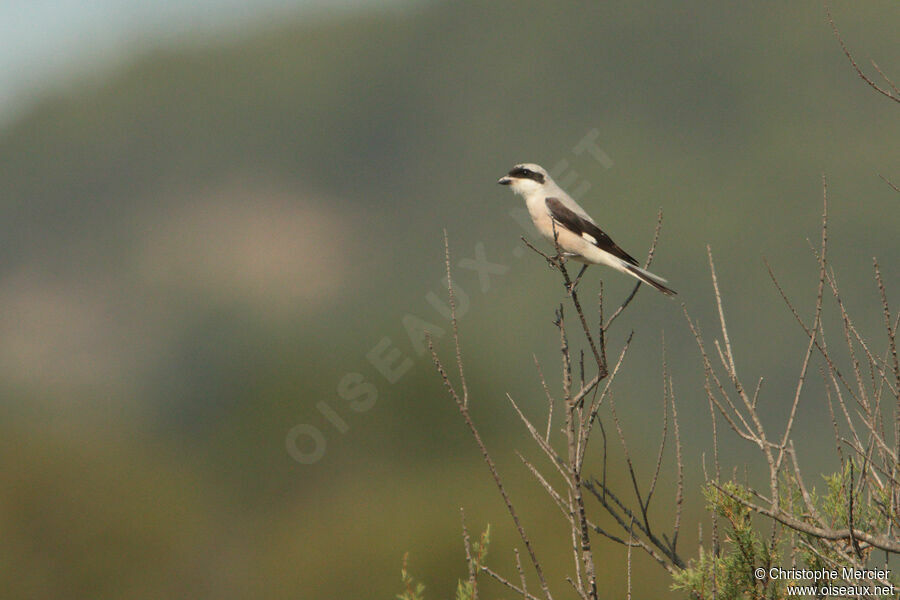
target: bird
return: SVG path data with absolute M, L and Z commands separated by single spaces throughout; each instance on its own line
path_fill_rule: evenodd
M 498 184 L 509 186 L 514 193 L 523 197 L 532 220 L 540 233 L 563 252 L 563 256 L 585 264 L 575 281 L 575 286 L 590 264 L 606 265 L 618 271 L 632 276 L 669 296 L 673 296 L 677 293 L 667 286 L 667 280 L 640 267 L 638 261 L 620 247 L 601 229 L 587 212 L 553 180 L 544 168 L 534 163 L 516 164 L 505 176 L 498 179 Z

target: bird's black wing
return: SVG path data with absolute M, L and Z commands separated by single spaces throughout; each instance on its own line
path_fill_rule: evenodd
M 622 249 L 603 231 L 595 224 L 581 217 L 565 206 L 558 198 L 548 197 L 545 202 L 552 218 L 563 227 L 576 234 L 601 249 L 633 265 L 638 266 L 639 262 Z

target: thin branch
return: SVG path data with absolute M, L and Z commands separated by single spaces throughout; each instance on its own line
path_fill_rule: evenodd
M 569 348 L 565 330 L 565 324 L 562 306 L 557 313 L 557 325 L 560 331 L 561 349 L 563 360 L 563 377 L 564 397 L 566 401 L 565 420 L 565 428 L 567 443 L 569 471 L 571 475 L 570 489 L 568 490 L 573 540 L 576 550 L 577 590 L 593 600 L 597 599 L 596 577 L 591 547 L 591 543 L 581 485 L 581 444 L 582 440 L 575 427 L 581 425 L 581 419 L 577 417 L 576 410 L 582 410 L 572 401 L 571 390 L 571 370 L 569 358 Z M 580 566 L 577 561 L 579 545 L 585 580 L 583 586 Z M 580 310 L 574 288 L 571 288 L 571 295 L 576 308 Z M 562 271 L 568 283 L 568 278 L 564 269 Z M 581 320 L 584 325 L 583 314 Z
M 482 454 L 483 459 L 488 467 L 520 536 L 529 554 L 547 600 L 552 600 L 541 565 L 535 553 L 530 540 L 523 527 L 494 462 L 489 453 L 469 413 L 468 407 L 454 391 L 444 368 L 436 353 L 430 336 L 428 336 L 428 344 L 436 367 L 451 395 L 456 402 L 459 410 L 471 432 Z
M 529 599 L 529 595 L 527 591 L 527 584 L 525 575 L 524 571 L 522 567 L 520 556 L 517 548 L 513 549 L 516 561 L 516 566 L 520 577 L 521 587 L 521 592 L 525 600 Z
M 842 38 L 829 9 L 826 4 L 826 12 L 829 23 L 844 53 L 850 62 L 852 66 L 861 79 L 878 92 L 888 98 L 896 102 L 900 103 L 900 95 L 896 95 L 880 86 L 861 70 Z M 888 79 L 889 85 L 896 90 L 892 82 Z
M 573 560 L 575 568 L 575 579 L 574 581 L 576 590 L 583 599 L 586 595 L 584 589 L 581 561 L 579 557 L 579 544 L 578 542 L 579 528 L 576 524 L 576 511 L 571 491 L 570 489 L 567 494 L 568 500 L 569 521 L 570 525 L 571 542 L 573 554 Z
M 870 59 L 871 64 L 882 77 L 885 81 L 892 89 L 895 94 L 900 94 L 900 89 L 884 72 L 873 59 Z
M 537 557 L 530 540 L 522 524 L 496 467 L 469 413 L 466 393 L 461 397 L 457 394 L 440 359 L 437 354 L 431 336 L 427 335 L 428 346 L 431 352 L 435 366 L 451 396 L 457 404 L 458 409 L 481 451 L 483 459 L 487 465 L 527 550 L 547 600 L 553 600 L 544 576 L 541 564 Z M 447 279 L 451 303 L 451 322 L 456 323 L 456 313 L 453 298 L 449 264 L 449 244 L 445 235 L 445 243 L 448 275 Z M 459 349 L 458 330 L 454 327 L 453 333 L 457 350 Z M 466 389 L 463 377 L 463 389 Z
M 899 187 L 884 176 L 880 174 L 879 173 L 879 177 L 884 181 L 895 191 L 899 193 L 900 193 L 900 187 Z
M 628 519 L 632 520 L 633 524 L 648 540 L 649 544 L 639 537 L 633 539 L 642 549 L 662 566 L 671 574 L 686 568 L 686 564 L 679 555 L 671 550 L 666 543 L 647 531 L 643 524 L 635 519 L 636 515 L 622 503 L 606 485 L 596 479 L 592 482 L 585 480 L 584 485 L 601 504 L 608 514 L 613 517 L 622 529 L 627 532 L 634 530 L 616 510 L 617 506 Z M 594 530 L 605 535 L 598 527 L 594 526 Z M 615 507 L 610 504 L 608 499 L 612 500 L 616 505 Z M 623 545 L 628 543 L 622 540 Z M 600 490 L 595 486 L 600 486 Z
M 668 430 L 668 409 L 667 378 L 665 354 L 665 344 L 663 339 L 663 428 L 659 445 L 655 470 L 650 482 L 647 499 L 648 506 L 655 490 L 661 468 Z
M 602 402 L 610 393 L 611 387 L 624 361 L 632 340 L 633 332 L 631 332 L 622 349 L 610 375 L 603 392 L 596 401 L 592 402 L 591 409 L 586 423 L 582 421 L 581 436 L 583 442 L 581 445 L 581 454 L 579 460 L 583 461 L 584 455 L 588 440 L 593 427 L 594 423 L 598 422 L 597 413 Z
M 632 564 L 631 557 L 632 557 L 633 537 L 633 533 L 632 531 L 629 541 L 632 542 L 628 544 L 627 549 L 627 555 L 626 562 L 627 566 L 626 571 L 627 592 L 626 596 L 627 600 L 631 600 L 632 582 Z
M 657 222 L 648 255 L 644 265 L 644 269 L 649 269 L 654 257 L 655 252 L 660 235 L 663 217 L 662 208 L 658 212 Z M 614 312 L 602 327 L 602 331 L 608 331 L 613 321 L 624 311 L 634 298 L 638 290 L 641 286 L 640 280 L 633 288 L 630 294 Z M 601 317 L 601 323 L 603 322 Z
M 714 487 L 731 498 L 757 513 L 771 518 L 794 530 L 811 535 L 818 538 L 829 540 L 851 540 L 851 532 L 847 529 L 835 529 L 819 527 L 803 522 L 786 513 L 782 510 L 775 510 L 757 505 L 736 495 L 714 482 Z M 859 530 L 854 530 L 852 535 L 871 546 L 892 553 L 900 553 L 900 543 L 884 536 L 875 535 Z
M 736 368 L 724 315 L 723 307 L 713 260 L 712 256 L 711 247 L 707 244 L 707 249 L 708 257 L 719 317 L 727 358 L 727 363 L 726 367 L 730 367 L 730 372 L 736 376 Z
M 540 472 L 518 452 L 515 452 L 523 463 L 555 502 L 570 524 L 572 523 L 572 517 L 570 508 L 560 495 Z
M 884 315 L 885 325 L 893 366 L 893 371 L 895 376 L 897 395 L 897 402 L 895 406 L 895 422 L 894 435 L 895 441 L 894 458 L 900 457 L 900 359 L 898 356 L 895 331 L 892 325 L 892 319 L 885 288 L 877 260 L 873 258 L 875 276 L 879 291 Z
M 554 400 L 549 390 L 541 367 L 536 355 L 533 355 L 534 362 L 539 375 L 542 387 L 544 389 L 548 402 L 548 407 L 547 426 L 546 430 L 545 441 L 549 443 L 553 412 Z
M 672 411 L 675 437 L 676 451 L 677 481 L 675 503 L 676 511 L 673 528 L 673 534 L 670 546 L 674 555 L 676 548 L 680 527 L 684 497 L 684 463 L 682 455 L 682 450 L 679 425 L 673 384 L 670 377 L 669 384 L 669 395 Z
M 649 502 L 645 502 L 640 491 L 637 477 L 624 436 L 615 408 L 615 403 L 611 395 L 609 405 L 618 434 L 628 469 L 634 492 L 636 498 L 643 518 L 643 524 L 648 534 L 650 531 L 649 519 L 647 514 Z
M 780 470 L 789 438 L 792 430 L 801 394 L 806 378 L 807 371 L 821 321 L 825 282 L 827 274 L 827 262 L 826 258 L 827 246 L 827 225 L 828 221 L 827 202 L 827 182 L 824 175 L 822 179 L 823 191 L 823 208 L 821 242 L 821 250 L 819 254 L 820 268 L 812 330 L 802 364 L 789 417 L 785 429 L 775 467 L 776 472 Z
M 451 276 L 449 241 L 447 230 L 444 228 L 445 261 L 449 300 L 451 315 L 451 321 L 456 353 L 456 358 L 459 372 L 463 395 L 462 400 L 464 405 L 468 405 L 468 393 L 467 384 L 464 372 L 458 330 L 458 326 L 456 314 L 456 301 Z
M 485 565 L 481 565 L 479 569 L 509 589 L 518 594 L 524 596 L 522 597 L 528 600 L 540 600 L 540 599 L 529 593 L 524 588 L 524 584 L 522 588 L 521 588 L 512 583 L 502 576 Z
M 464 509 L 460 506 L 460 511 L 464 545 L 466 555 L 466 559 L 469 575 L 469 584 L 472 591 L 472 600 L 477 600 L 478 596 L 476 565 L 472 555 L 469 532 L 466 525 Z
M 565 481 L 569 482 L 569 467 L 562 458 L 556 452 L 548 442 L 544 440 L 535 428 L 527 418 L 508 392 L 506 396 L 525 425 L 534 440 L 557 468 Z

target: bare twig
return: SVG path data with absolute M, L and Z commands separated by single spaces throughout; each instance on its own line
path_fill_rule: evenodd
M 468 399 L 466 393 L 461 397 L 457 394 L 437 353 L 430 335 L 426 338 L 435 366 L 451 396 L 457 404 L 458 409 L 474 438 L 490 471 L 509 513 L 526 548 L 547 600 L 553 600 L 544 576 L 542 566 L 536 555 L 529 537 L 523 527 L 509 495 L 503 483 L 495 464 L 488 451 L 470 415 L 468 407 Z M 449 244 L 445 236 L 448 275 L 447 280 L 450 295 L 452 299 L 452 281 L 449 271 Z M 451 321 L 456 322 L 455 306 L 451 300 Z M 454 327 L 453 334 L 457 349 L 459 349 L 458 330 Z M 463 382 L 463 389 L 466 389 Z
M 628 306 L 634 298 L 638 290 L 641 286 L 641 282 L 639 281 L 633 288 L 630 294 L 614 312 L 602 327 L 602 331 L 608 331 L 613 322 Z M 649 269 L 653 259 L 661 230 L 663 217 L 661 208 L 658 212 L 657 222 L 648 255 L 644 265 L 644 269 Z M 601 317 L 601 323 L 603 322 Z
M 635 526 L 647 539 L 646 543 L 641 537 L 634 537 L 633 541 L 669 572 L 674 574 L 678 570 L 686 568 L 686 564 L 677 553 L 673 552 L 666 543 L 647 530 L 632 511 L 603 483 L 595 479 L 591 481 L 585 481 L 584 485 L 601 504 L 606 511 L 619 525 L 625 532 L 632 531 Z M 633 525 L 629 525 L 625 518 L 632 521 Z M 595 527 L 596 532 L 606 534 L 602 531 Z M 622 545 L 627 543 L 623 540 L 618 540 Z M 620 509 L 625 517 L 618 513 Z
M 628 569 L 631 573 L 631 548 L 639 547 L 672 573 L 687 566 L 675 551 L 683 501 L 683 468 L 681 444 L 671 380 L 665 367 L 663 374 L 663 427 L 657 462 L 646 497 L 643 496 L 611 395 L 611 387 L 624 361 L 633 336 L 629 334 L 614 365 L 608 365 L 606 350 L 606 330 L 624 311 L 635 296 L 638 285 L 608 320 L 604 321 L 602 283 L 598 301 L 599 328 L 592 330 L 577 291 L 577 281 L 570 278 L 566 265 L 567 256 L 559 248 L 557 233 L 554 225 L 555 257 L 543 253 L 523 238 L 524 243 L 547 261 L 550 267 L 559 272 L 597 367 L 597 374 L 587 377 L 584 366 L 584 351 L 578 351 L 574 361 L 579 374 L 573 379 L 573 364 L 564 305 L 557 309 L 555 323 L 559 329 L 562 376 L 561 404 L 566 450 L 558 453 L 551 442 L 554 418 L 555 400 L 536 356 L 535 365 L 547 403 L 546 425 L 539 431 L 508 393 L 507 397 L 534 441 L 550 461 L 562 478 L 563 486 L 557 489 L 537 467 L 518 454 L 524 465 L 561 511 L 570 526 L 575 574 L 567 579 L 582 600 L 597 600 L 598 594 L 591 533 L 596 533 L 628 548 Z M 455 346 L 461 393 L 457 391 L 436 352 L 430 336 L 428 340 L 435 366 L 478 446 L 529 555 L 546 599 L 553 600 L 534 549 L 493 461 L 471 417 L 455 312 L 447 237 L 445 231 L 445 256 Z M 676 522 L 671 540 L 664 533 L 661 539 L 654 531 L 648 509 L 657 489 L 668 437 L 670 403 L 675 431 L 678 480 L 675 502 Z M 637 510 L 631 510 L 607 487 L 605 474 L 607 466 L 606 435 L 598 412 L 606 398 L 610 398 L 610 406 L 625 453 L 637 501 Z M 593 483 L 582 478 L 586 450 L 594 423 L 599 423 L 603 444 L 603 480 Z M 535 598 L 527 591 L 524 575 L 516 552 L 521 587 L 516 586 L 473 558 L 467 531 L 463 528 L 471 581 L 474 587 L 472 571 L 486 573 L 524 598 Z M 585 489 L 598 498 L 602 507 L 614 518 L 626 535 L 621 537 L 605 530 L 589 520 L 583 494 Z M 660 212 L 646 264 L 649 268 L 660 235 L 662 216 Z
M 893 93 L 885 89 L 880 86 L 861 70 L 845 43 L 834 21 L 830 11 L 826 4 L 826 12 L 829 24 L 843 51 L 854 69 L 860 78 L 879 93 L 896 102 L 900 103 L 900 95 L 896 94 L 896 87 L 891 80 L 887 78 L 881 70 L 876 67 L 879 72 L 883 76 L 894 91 Z
M 553 413 L 554 401 L 553 397 L 549 390 L 541 367 L 536 355 L 533 355 L 534 363 L 539 375 L 542 387 L 544 389 L 548 403 L 548 408 L 547 425 L 545 437 L 545 441 L 549 444 L 550 433 L 551 429 Z
M 684 462 L 682 456 L 682 450 L 679 425 L 673 384 L 671 378 L 669 380 L 669 395 L 672 411 L 675 437 L 676 449 L 677 482 L 676 487 L 675 505 L 676 511 L 674 522 L 672 539 L 669 545 L 673 554 L 676 554 L 676 549 L 680 527 L 684 497 Z
M 821 249 L 819 253 L 820 270 L 813 322 L 809 343 L 803 358 L 802 364 L 789 417 L 785 429 L 775 467 L 776 473 L 780 470 L 793 426 L 802 391 L 806 378 L 807 371 L 815 343 L 821 320 L 825 283 L 827 271 L 826 253 L 827 249 L 827 183 L 824 175 L 822 179 L 823 191 L 823 207 L 821 243 Z M 756 404 L 754 399 L 753 406 Z
M 527 591 L 527 584 L 525 575 L 524 571 L 522 567 L 520 556 L 517 548 L 513 549 L 516 561 L 516 566 L 520 577 L 521 587 L 521 592 L 523 596 L 526 600 L 530 597 Z
M 627 592 L 626 596 L 627 600 L 631 600 L 632 576 L 632 563 L 631 559 L 632 555 L 633 539 L 633 530 L 628 541 L 630 542 L 627 546 L 627 557 L 626 561 L 627 565 L 626 572 Z
M 879 173 L 879 177 L 884 181 L 895 191 L 899 193 L 900 193 L 900 187 L 899 187 L 884 176 L 880 174 Z
M 450 259 L 449 240 L 447 230 L 444 228 L 445 261 L 447 282 L 448 286 L 448 297 L 450 306 L 452 330 L 456 353 L 456 357 L 463 394 L 462 398 L 463 404 L 468 405 L 468 392 L 466 378 L 464 373 L 461 349 L 460 346 L 456 313 L 456 301 L 451 276 Z
M 856 529 L 851 533 L 849 529 L 837 529 L 818 527 L 799 520 L 780 509 L 776 510 L 757 505 L 734 494 L 713 481 L 714 487 L 729 497 L 756 512 L 776 520 L 786 526 L 797 531 L 811 535 L 818 538 L 829 540 L 841 540 L 850 541 L 851 535 L 873 547 L 892 553 L 900 553 L 900 542 L 879 535 L 875 535 Z
M 495 571 L 485 565 L 481 565 L 480 570 L 494 579 L 509 589 L 528 600 L 538 600 L 540 599 L 531 594 L 523 587 L 521 588 L 512 583 Z
M 476 563 L 472 556 L 469 533 L 466 525 L 464 509 L 460 506 L 460 511 L 464 545 L 469 576 L 469 584 L 472 591 L 472 600 L 477 600 L 478 596 L 477 581 Z

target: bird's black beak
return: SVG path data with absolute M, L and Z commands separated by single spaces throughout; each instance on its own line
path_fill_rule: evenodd
M 508 176 L 504 176 L 499 179 L 497 183 L 501 185 L 509 185 L 512 183 L 512 179 Z

